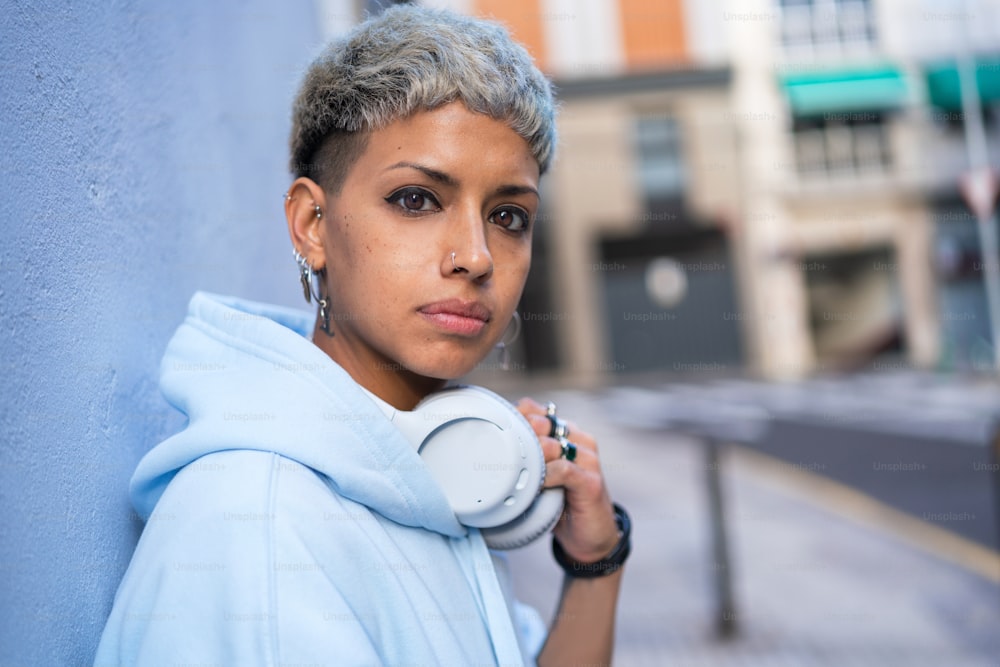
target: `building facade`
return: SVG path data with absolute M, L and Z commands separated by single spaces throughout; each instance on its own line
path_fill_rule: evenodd
M 972 217 L 957 196 L 960 173 L 968 167 L 964 149 L 963 116 L 953 93 L 940 90 L 939 80 L 955 73 L 955 54 L 968 48 L 984 74 L 980 92 L 988 118 L 995 113 L 998 95 L 991 75 L 997 72 L 998 19 L 996 2 L 926 3 L 902 1 L 754 0 L 724 13 L 735 76 L 733 105 L 737 111 L 745 187 L 743 236 L 739 247 L 748 270 L 743 274 L 749 325 L 746 330 L 758 369 L 771 376 L 796 377 L 816 370 L 860 367 L 891 368 L 899 365 L 969 367 L 983 360 L 974 347 L 989 343 L 981 270 L 963 273 L 942 265 L 957 235 L 969 246 Z M 993 122 L 988 135 L 993 163 L 997 164 L 999 135 Z
M 956 55 L 966 49 L 975 61 L 991 163 L 1000 162 L 1000 1 L 941 2 L 897 0 L 590 0 L 436 0 L 426 3 L 504 21 L 558 85 L 560 104 L 560 153 L 544 185 L 544 208 L 536 230 L 535 263 L 521 308 L 524 325 L 518 368 L 553 371 L 577 383 L 598 384 L 617 374 L 647 371 L 731 373 L 746 369 L 766 377 L 793 378 L 824 370 L 936 366 L 973 369 L 992 356 L 975 222 L 958 193 L 959 176 L 967 167 L 963 115 L 957 93 Z M 353 20 L 366 3 L 330 2 L 326 13 Z

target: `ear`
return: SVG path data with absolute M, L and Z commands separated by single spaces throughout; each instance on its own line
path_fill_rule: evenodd
M 291 184 L 285 198 L 285 211 L 290 237 L 293 245 L 306 259 L 315 272 L 325 268 L 326 259 L 322 224 L 327 214 L 326 195 L 322 188 L 314 181 L 305 177 L 300 177 Z

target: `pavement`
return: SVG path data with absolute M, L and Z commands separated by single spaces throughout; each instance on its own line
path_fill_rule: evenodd
M 798 382 L 772 383 L 735 377 L 674 379 L 646 388 L 619 386 L 609 392 L 613 413 L 620 423 L 685 433 L 722 442 L 740 442 L 796 466 L 842 482 L 896 508 L 993 549 L 1000 548 L 1000 440 L 1000 384 L 996 376 L 929 373 L 909 370 L 888 373 L 844 374 L 812 377 Z
M 536 386 L 498 388 L 511 399 L 526 394 L 557 402 L 560 414 L 579 423 L 597 437 L 612 497 L 627 507 L 633 519 L 633 551 L 626 570 L 619 607 L 614 664 L 623 667 L 662 666 L 763 666 L 1000 667 L 1000 553 L 903 513 L 863 493 L 809 470 L 742 446 L 732 445 L 722 448 L 720 469 L 732 557 L 735 609 L 727 618 L 738 628 L 735 637 L 721 640 L 715 631 L 719 615 L 713 582 L 718 568 L 712 556 L 705 477 L 709 469 L 703 445 L 695 438 L 673 434 L 652 423 L 622 418 L 620 391 L 538 391 Z M 552 618 L 562 576 L 550 555 L 548 541 L 543 540 L 511 554 L 518 597 Z

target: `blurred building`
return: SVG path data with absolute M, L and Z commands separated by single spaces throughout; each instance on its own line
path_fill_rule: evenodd
M 580 382 L 598 382 L 609 374 L 649 370 L 692 371 L 743 365 L 745 358 L 734 254 L 728 227 L 739 209 L 740 177 L 732 102 L 733 77 L 717 12 L 702 3 L 677 0 L 520 1 L 478 0 L 471 2 L 433 3 L 496 18 L 506 23 L 556 83 L 560 102 L 560 145 L 556 164 L 543 186 L 544 211 L 537 227 L 533 271 L 522 302 L 526 362 L 529 369 L 551 369 Z
M 534 267 L 521 307 L 525 330 L 523 360 L 530 370 L 550 369 L 581 382 L 597 383 L 609 373 L 663 370 L 682 373 L 750 369 L 769 377 L 798 377 L 820 369 L 903 365 L 967 367 L 990 362 L 989 332 L 975 222 L 959 195 L 958 178 L 967 166 L 954 54 L 967 48 L 975 58 L 992 165 L 1000 161 L 1000 1 L 953 2 L 892 0 L 427 0 L 430 4 L 504 21 L 557 84 L 561 104 L 559 156 L 544 186 L 544 208 L 537 227 Z M 342 24 L 390 2 L 328 1 L 325 12 Z
M 975 346 L 987 344 L 989 334 L 974 221 L 957 193 L 958 178 L 967 165 L 954 54 L 967 47 L 977 58 L 993 164 L 1000 155 L 996 110 L 1000 97 L 1000 13 L 996 2 L 940 2 L 836 0 L 746 0 L 735 10 L 723 10 L 734 69 L 734 98 L 744 180 L 739 251 L 746 269 L 741 275 L 754 364 L 768 375 L 797 376 L 818 368 L 871 364 L 877 369 L 898 363 L 879 355 L 897 350 L 899 362 L 931 367 L 957 351 L 966 364 L 976 361 Z

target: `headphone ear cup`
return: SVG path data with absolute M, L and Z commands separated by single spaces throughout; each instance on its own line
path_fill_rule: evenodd
M 422 460 L 443 491 L 460 522 L 469 527 L 493 526 L 512 520 L 529 506 L 537 492 L 538 479 L 532 479 L 530 463 L 522 458 L 519 444 L 511 441 L 511 435 L 491 419 L 466 417 L 451 419 L 434 430 L 424 439 L 419 451 Z M 443 401 L 435 409 L 449 409 Z
M 467 526 L 481 528 L 490 548 L 507 549 L 522 546 L 544 533 L 557 521 L 562 510 L 563 493 L 561 489 L 542 492 L 545 474 L 545 463 L 537 435 L 522 414 L 503 398 L 481 387 L 462 386 L 449 388 L 427 397 L 406 418 L 412 425 L 399 425 L 406 433 L 429 432 L 415 443 L 423 461 L 444 492 L 460 522 Z
M 517 518 L 506 524 L 490 528 L 482 528 L 481 532 L 488 547 L 497 550 L 507 550 L 523 547 L 550 531 L 555 525 L 562 514 L 564 507 L 564 488 L 549 488 L 542 491 L 527 510 Z

